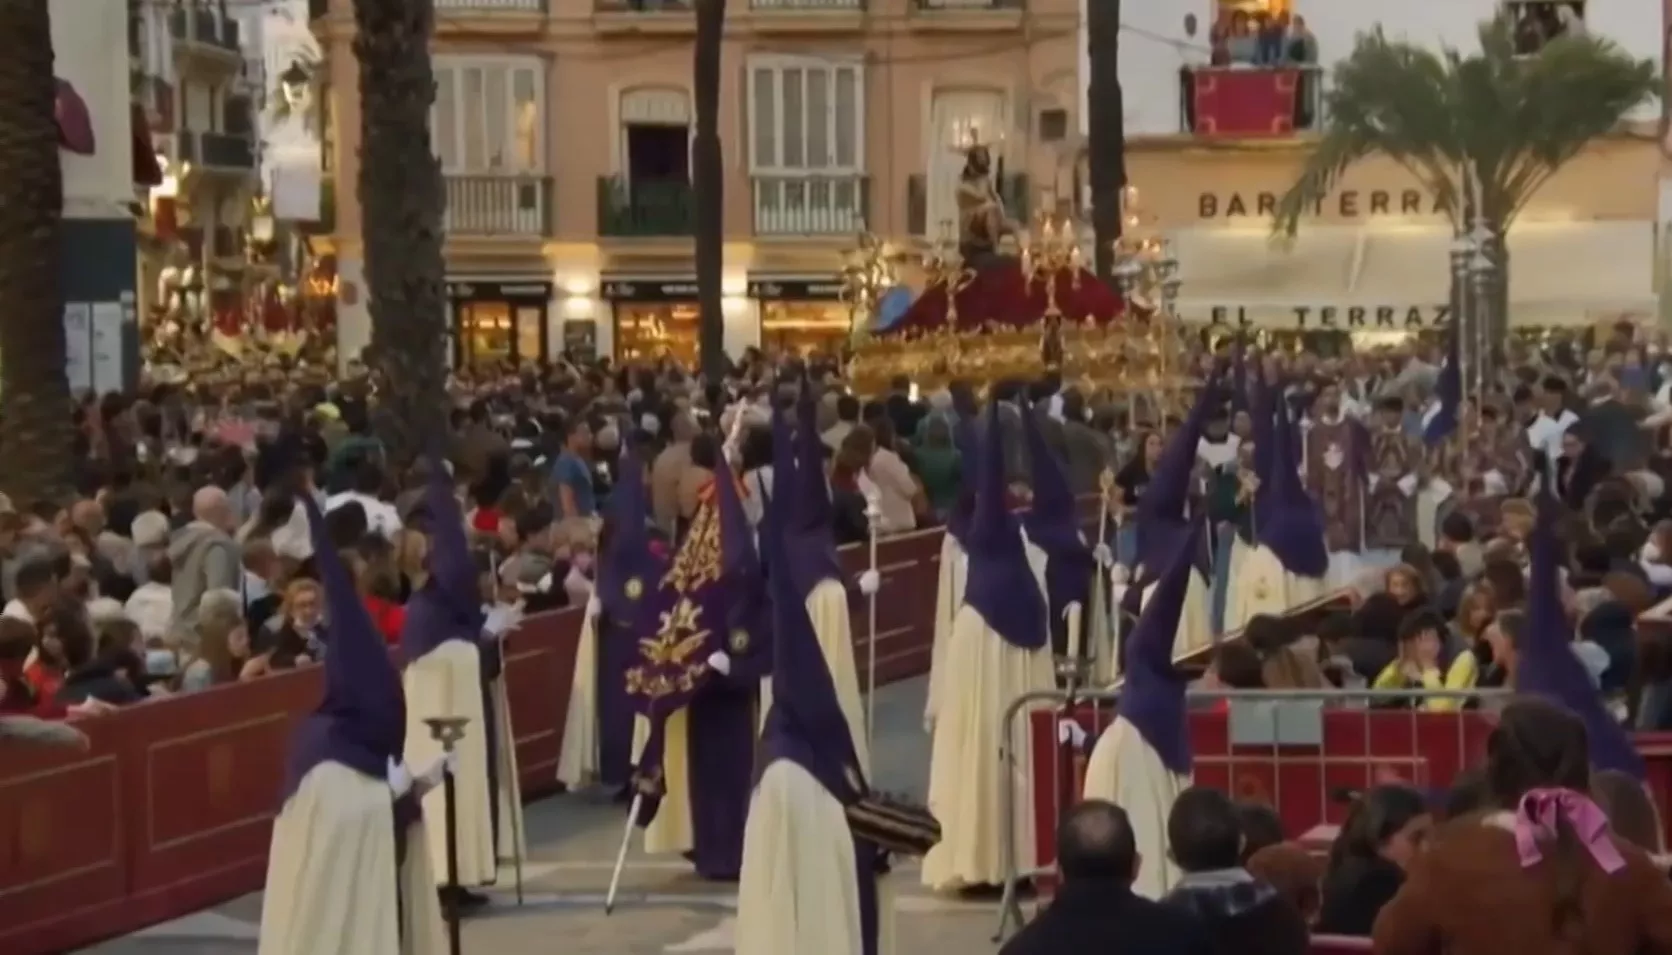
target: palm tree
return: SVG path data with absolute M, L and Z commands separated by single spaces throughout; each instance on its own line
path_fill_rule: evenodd
M 0 59 L 0 89 L 9 90 L 0 100 L 0 310 L 0 446 L 7 458 L 0 472 L 0 488 L 21 505 L 58 496 L 70 488 L 74 435 L 71 396 L 65 368 L 66 348 L 60 270 L 63 179 L 59 156 L 55 108 L 54 58 L 47 2 L 0 2 L 0 34 L 10 51 Z
M 445 341 L 449 335 L 444 299 L 443 220 L 445 196 L 439 162 L 433 153 L 429 122 L 435 86 L 428 43 L 434 27 L 434 0 L 354 0 L 356 31 L 353 47 L 358 59 L 361 106 L 361 162 L 357 187 L 362 213 L 365 271 L 372 330 L 371 365 L 380 385 L 380 426 L 391 460 L 399 465 L 414 459 L 434 435 L 447 433 Z
M 716 382 L 725 369 L 722 304 L 723 230 L 723 175 L 722 156 L 717 127 L 722 35 L 726 12 L 726 0 L 697 0 L 693 70 L 695 129 L 693 152 L 695 266 L 700 314 L 699 336 L 701 364 L 705 374 Z
M 1630 110 L 1661 93 L 1655 65 L 1634 59 L 1610 41 L 1585 35 L 1558 37 L 1533 54 L 1517 55 L 1511 22 L 1503 15 L 1480 26 L 1480 51 L 1466 55 L 1448 47 L 1438 51 L 1387 38 L 1380 29 L 1360 37 L 1353 53 L 1334 67 L 1324 102 L 1321 135 L 1299 176 L 1277 205 L 1273 231 L 1292 237 L 1305 210 L 1328 196 L 1354 164 L 1375 155 L 1388 156 L 1409 172 L 1448 214 L 1457 235 L 1484 224 L 1490 237 L 1483 249 L 1494 267 L 1486 272 L 1486 329 L 1465 329 L 1465 340 L 1502 343 L 1507 326 L 1509 259 L 1506 239 L 1516 217 L 1538 190 L 1591 142 L 1617 130 Z M 1477 367 L 1496 367 L 1496 355 L 1482 354 Z M 1460 290 L 1453 288 L 1453 304 L 1460 302 Z
M 1088 130 L 1087 145 L 1094 239 L 1094 272 L 1104 282 L 1112 278 L 1114 263 L 1114 244 L 1121 234 L 1120 197 L 1126 182 L 1124 158 L 1124 109 L 1118 70 L 1120 15 L 1120 0 L 1103 0 L 1088 3 L 1086 15 L 1090 66 L 1088 81 Z

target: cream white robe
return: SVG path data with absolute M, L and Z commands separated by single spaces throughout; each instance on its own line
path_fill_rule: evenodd
M 847 721 L 861 771 L 869 777 L 870 767 L 864 703 L 857 672 L 847 593 L 841 582 L 826 578 L 815 586 L 804 602 L 823 656 L 834 683 L 838 702 Z M 759 710 L 762 728 L 771 704 L 771 681 L 768 677 L 761 682 Z
M 662 768 L 665 787 L 656 816 L 643 830 L 644 852 L 649 855 L 686 853 L 694 847 L 694 832 L 689 787 L 689 755 L 687 735 L 687 710 L 682 708 L 669 716 L 665 723 Z M 645 716 L 635 716 L 632 750 L 632 765 L 637 765 L 648 737 L 650 724 Z
M 1296 606 L 1316 599 L 1328 592 L 1325 579 L 1300 577 L 1285 570 L 1275 553 L 1263 545 L 1251 547 L 1239 539 L 1233 546 L 1230 563 L 1231 575 L 1224 622 L 1226 634 L 1242 629 L 1252 617 L 1262 614 L 1280 615 Z
M 597 647 L 597 614 L 589 607 L 583 618 L 564 727 L 564 733 L 557 770 L 557 779 L 572 792 L 594 783 L 599 777 L 599 733 L 596 691 Z
M 1165 767 L 1157 753 L 1123 717 L 1117 717 L 1096 741 L 1086 765 L 1083 798 L 1108 800 L 1123 808 L 1129 817 L 1141 859 L 1141 868 L 1132 890 L 1147 899 L 1160 899 L 1178 883 L 1181 873 L 1167 851 L 1166 820 L 1179 793 L 1191 785 L 1191 776 L 1174 774 Z
M 501 745 L 496 753 L 487 752 L 479 651 L 472 641 L 450 640 L 406 667 L 403 674 L 408 716 L 405 758 L 410 766 L 426 767 L 442 755 L 442 747 L 431 735 L 425 718 L 460 715 L 468 720 L 458 749 L 458 769 L 455 776 L 459 884 L 468 887 L 495 883 L 500 858 L 522 857 L 523 847 L 515 842 L 522 831 L 513 737 L 503 695 L 495 693 L 493 718 L 497 721 Z M 444 787 L 438 786 L 424 796 L 424 815 L 439 823 L 430 828 L 429 842 L 432 868 L 440 885 L 447 881 L 444 819 L 446 811 Z M 495 844 L 490 805 L 489 759 L 499 760 L 500 845 Z
M 944 534 L 939 558 L 937 591 L 928 690 L 924 718 L 925 729 L 932 728 L 939 705 L 940 686 L 944 672 L 944 661 L 946 646 L 951 634 L 954 620 L 963 601 L 967 571 L 967 560 L 965 552 L 957 540 L 949 533 Z
M 1214 645 L 1214 637 L 1212 623 L 1212 595 L 1211 586 L 1199 571 L 1193 568 L 1190 571 L 1178 629 L 1174 640 L 1173 657 L 1175 661 L 1198 657 Z M 1142 603 L 1146 605 L 1155 588 L 1153 582 L 1142 596 Z
M 311 769 L 278 814 L 273 827 L 257 955 L 444 955 L 447 941 L 426 846 L 425 823 L 421 820 L 407 830 L 408 849 L 397 876 L 393 824 L 393 796 L 386 780 L 369 778 L 341 764 L 326 761 Z
M 752 797 L 745 830 L 736 926 L 736 954 L 743 955 L 856 955 L 864 950 L 851 831 L 842 805 L 798 763 L 778 759 L 764 771 Z M 892 899 L 886 894 L 886 877 L 878 879 L 878 954 L 889 955 L 894 951 Z
M 1033 802 L 1030 735 L 1025 711 L 1012 722 L 1010 739 L 1003 739 L 1004 712 L 1023 694 L 1056 689 L 1051 644 L 1032 651 L 1015 648 L 992 631 L 978 611 L 966 604 L 957 613 L 944 657 L 945 687 L 957 690 L 944 693 L 933 729 L 927 806 L 942 826 L 942 839 L 925 857 L 922 868 L 922 884 L 936 890 L 952 890 L 967 886 L 1003 884 L 1010 877 L 1003 865 L 1002 842 L 1007 827 L 1015 827 L 1018 862 L 1034 859 Z M 1044 553 L 1030 544 L 1026 549 L 1036 585 L 1043 596 Z M 1015 794 L 1012 819 L 1003 819 L 1001 787 L 1009 784 Z M 1009 754 L 1012 761 L 1007 768 L 1001 754 Z

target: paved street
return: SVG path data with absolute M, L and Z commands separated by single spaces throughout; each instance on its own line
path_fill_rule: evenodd
M 622 810 L 581 795 L 565 795 L 533 804 L 527 814 L 530 860 L 524 871 L 524 905 L 517 907 L 508 872 L 491 911 L 466 923 L 465 950 L 508 955 L 562 951 L 568 955 L 659 955 L 666 953 L 731 952 L 735 894 L 731 887 L 697 881 L 682 862 L 629 857 L 622 898 L 613 916 L 605 918 L 601 905 L 621 828 Z M 88 955 L 243 955 L 255 952 L 261 899 L 259 894 L 82 951 Z M 898 873 L 897 942 L 900 951 L 951 951 L 979 955 L 996 951 L 990 940 L 996 906 L 933 897 L 918 887 L 916 864 Z M 882 689 L 877 702 L 879 737 L 873 749 L 879 788 L 923 795 L 930 747 L 920 724 L 927 681 L 920 679 Z

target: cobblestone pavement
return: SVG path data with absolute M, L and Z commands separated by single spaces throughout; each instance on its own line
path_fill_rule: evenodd
M 602 903 L 622 825 L 622 809 L 584 794 L 550 798 L 530 806 L 526 815 L 530 858 L 524 870 L 524 903 L 518 907 L 508 871 L 489 911 L 465 923 L 464 950 L 499 955 L 558 952 L 568 955 L 648 955 L 732 952 L 734 888 L 701 882 L 680 862 L 630 856 L 615 915 L 604 917 Z M 915 864 L 897 873 L 897 946 L 900 951 L 956 951 L 964 955 L 988 955 L 998 948 L 989 938 L 996 925 L 996 905 L 934 897 L 919 887 Z M 247 955 L 256 951 L 261 896 L 257 894 L 82 951 L 87 955 Z M 920 725 L 926 682 L 920 679 L 882 689 L 876 703 L 878 738 L 873 748 L 878 787 L 921 796 L 926 785 L 929 743 Z

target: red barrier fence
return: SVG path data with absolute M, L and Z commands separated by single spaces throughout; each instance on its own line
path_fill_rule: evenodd
M 128 933 L 258 890 L 264 880 L 271 822 L 279 807 L 285 756 L 292 727 L 318 703 L 320 670 L 310 669 L 141 705 L 80 724 L 92 739 L 89 752 L 72 754 L 0 742 L 0 951 L 12 955 L 49 955 Z M 505 671 L 525 800 L 558 789 L 555 779 L 580 626 L 578 609 L 530 617 L 508 641 Z M 876 637 L 878 683 L 884 685 L 928 672 L 942 535 L 937 529 L 885 540 L 879 544 L 880 594 Z M 863 599 L 854 596 L 855 656 L 863 683 L 870 642 Z M 864 548 L 847 548 L 841 557 L 855 576 L 867 566 Z

